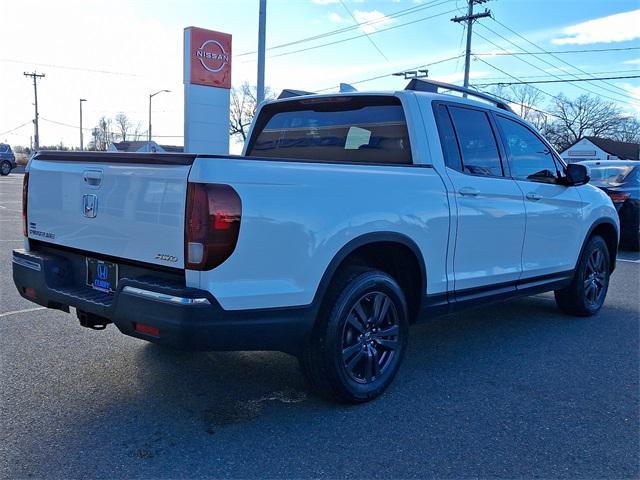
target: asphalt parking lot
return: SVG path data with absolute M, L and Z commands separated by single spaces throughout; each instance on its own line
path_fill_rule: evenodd
M 18 296 L 11 278 L 11 250 L 21 246 L 20 173 L 0 178 L 0 386 L 0 478 L 172 478 L 223 477 L 245 478 L 302 477 L 396 478 L 453 477 L 638 478 L 640 443 L 640 258 L 637 253 L 623 252 L 603 311 L 593 318 L 577 319 L 561 315 L 548 294 L 453 315 L 412 327 L 409 353 L 393 386 L 383 397 L 367 405 L 352 407 L 329 404 L 308 394 L 295 359 L 280 353 L 191 353 L 171 351 L 119 334 L 113 325 L 101 332 L 80 328 L 74 315 L 41 309 Z

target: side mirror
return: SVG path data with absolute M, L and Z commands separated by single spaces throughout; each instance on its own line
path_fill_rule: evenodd
M 588 169 L 585 165 L 573 163 L 569 163 L 566 168 L 566 184 L 570 186 L 578 186 L 586 184 L 590 181 L 590 178 Z

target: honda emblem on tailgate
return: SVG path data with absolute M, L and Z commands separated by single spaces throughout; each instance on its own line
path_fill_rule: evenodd
M 83 197 L 83 215 L 88 218 L 95 218 L 97 214 L 98 199 L 96 195 L 92 194 L 84 194 Z

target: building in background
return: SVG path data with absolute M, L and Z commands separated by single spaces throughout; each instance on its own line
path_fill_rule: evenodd
M 562 152 L 561 157 L 568 163 L 572 163 L 590 160 L 640 160 L 640 144 L 623 142 L 591 136 L 587 136 L 579 140 Z

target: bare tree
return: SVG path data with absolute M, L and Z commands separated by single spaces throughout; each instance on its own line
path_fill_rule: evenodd
M 110 143 L 112 143 L 115 139 L 115 134 L 111 130 L 112 122 L 109 118 L 102 116 L 98 121 L 98 125 L 93 129 L 92 134 L 94 139 L 90 147 L 100 151 L 106 151 Z
M 515 112 L 522 118 L 533 123 L 546 122 L 546 118 L 542 117 L 542 114 L 536 106 L 540 104 L 543 98 L 541 91 L 529 85 L 512 85 L 508 86 L 498 86 L 493 90 L 493 94 L 515 105 Z
M 612 102 L 606 101 L 597 96 L 581 95 L 572 101 L 562 94 L 555 97 L 550 109 L 554 115 L 554 120 L 546 133 L 549 139 L 559 150 L 563 150 L 585 136 L 595 136 L 609 138 L 614 138 L 619 131 L 626 118 L 621 109 Z
M 636 117 L 628 116 L 621 120 L 620 124 L 615 132 L 612 136 L 613 139 L 623 142 L 635 143 L 640 144 L 640 121 Z
M 143 129 L 142 125 L 140 121 L 139 120 L 133 128 L 133 132 L 131 136 L 135 142 L 143 138 L 147 138 L 147 130 Z
M 244 142 L 247 137 L 249 127 L 255 115 L 257 107 L 257 88 L 245 82 L 239 87 L 235 87 L 231 89 L 230 110 L 230 137 L 239 137 Z M 265 99 L 275 98 L 273 92 L 267 87 L 265 90 Z
M 114 119 L 117 130 L 118 129 L 120 137 L 122 141 L 126 141 L 129 131 L 132 126 L 130 121 L 128 117 L 125 113 L 121 112 L 117 114 Z

